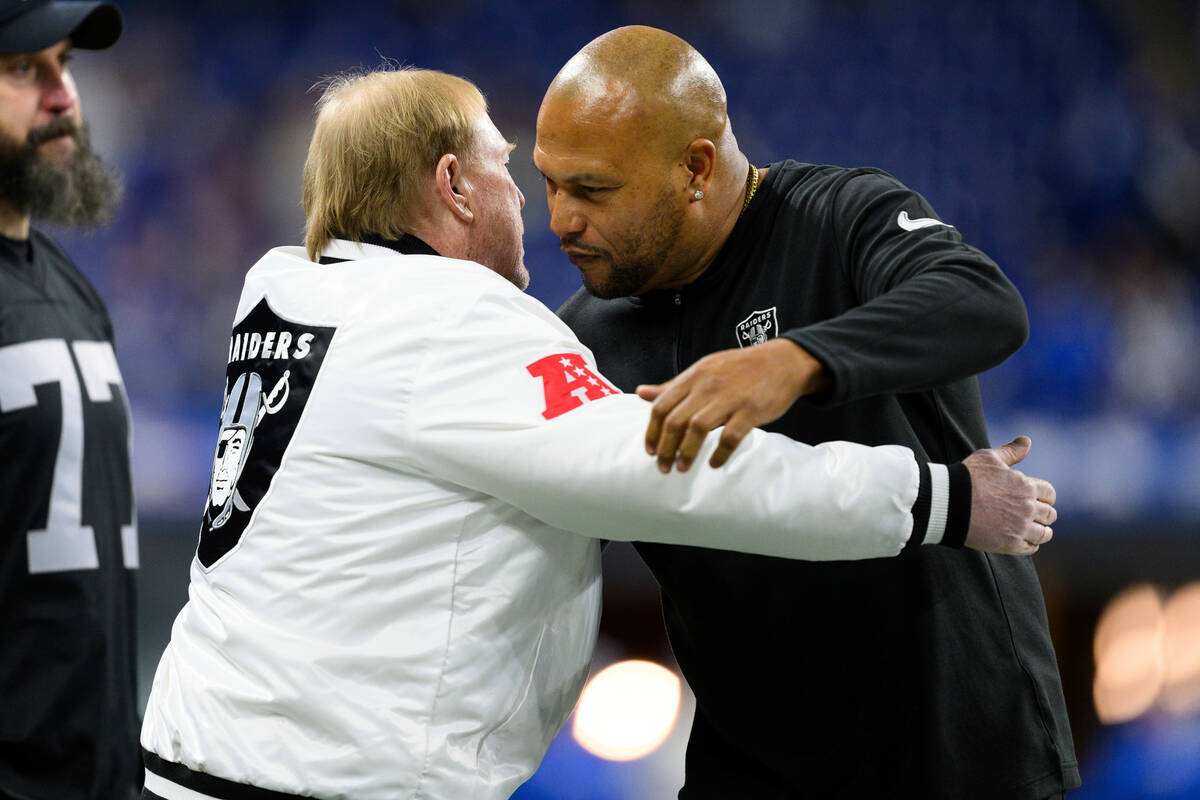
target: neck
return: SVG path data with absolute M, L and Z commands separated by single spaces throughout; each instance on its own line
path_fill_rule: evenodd
M 749 169 L 749 160 L 742 153 L 738 152 L 729 169 L 725 170 L 719 182 L 714 180 L 712 196 L 714 201 L 711 205 L 705 206 L 695 223 L 696 231 L 712 233 L 699 241 L 698 251 L 670 281 L 664 284 L 665 288 L 679 289 L 695 281 L 712 265 L 731 234 L 742 212 L 746 190 L 746 176 Z
M 23 240 L 29 238 L 30 217 L 29 213 L 19 213 L 6 204 L 0 201 L 0 234 L 10 239 Z
M 443 257 L 459 259 L 470 259 L 470 250 L 464 237 L 455 232 L 434 226 L 429 226 L 413 232 L 412 235 L 419 239 Z

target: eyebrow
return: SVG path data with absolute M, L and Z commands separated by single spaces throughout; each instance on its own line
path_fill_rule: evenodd
M 568 175 L 557 183 L 592 185 L 615 185 L 615 182 L 610 178 L 587 172 Z M 531 159 L 535 169 L 545 180 L 551 180 L 537 166 Z

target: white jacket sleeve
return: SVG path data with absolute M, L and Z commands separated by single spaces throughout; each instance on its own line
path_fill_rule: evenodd
M 814 447 L 759 430 L 752 430 L 726 465 L 717 471 L 704 464 L 720 433 L 710 435 L 692 471 L 662 475 L 642 445 L 650 405 L 633 395 L 619 394 L 596 372 L 591 353 L 542 304 L 517 292 L 488 293 L 429 336 L 421 370 L 414 377 L 403 431 L 410 456 L 431 475 L 500 499 L 553 526 L 597 538 L 692 545 L 811 560 L 842 560 L 897 555 L 914 533 L 914 505 L 930 478 L 929 466 L 918 464 L 909 448 L 833 442 Z M 919 541 L 930 514 L 921 514 Z

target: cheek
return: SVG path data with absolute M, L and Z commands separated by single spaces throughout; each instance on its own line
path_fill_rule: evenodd
M 11 137 L 17 138 L 23 142 L 29 131 L 33 128 L 38 109 L 36 98 L 31 96 L 6 94 L 0 97 L 0 128 Z
M 612 252 L 624 255 L 636 254 L 644 244 L 646 220 L 638 212 L 627 214 L 606 214 L 595 220 L 594 225 L 596 231 Z

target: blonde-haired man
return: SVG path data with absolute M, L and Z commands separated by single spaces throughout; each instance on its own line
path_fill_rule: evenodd
M 596 371 L 591 355 L 544 306 L 524 294 L 519 193 L 505 166 L 511 147 L 493 126 L 477 89 L 461 79 L 425 70 L 386 70 L 333 81 L 322 100 L 305 172 L 306 246 L 273 249 L 249 271 L 231 336 L 224 408 L 189 594 L 155 678 L 142 733 L 148 798 L 505 798 L 533 772 L 572 707 L 588 668 L 599 609 L 599 539 L 636 539 L 736 549 L 792 558 L 841 559 L 895 555 L 912 538 L 1026 553 L 1023 512 L 988 525 L 948 513 L 970 498 L 949 474 L 969 467 L 919 464 L 908 449 L 830 443 L 816 449 L 756 431 L 724 470 L 662 476 L 638 445 L 647 404 L 617 391 Z M 1011 499 L 1032 492 L 1032 480 L 995 463 L 989 452 L 969 465 L 975 480 L 1005 486 Z

